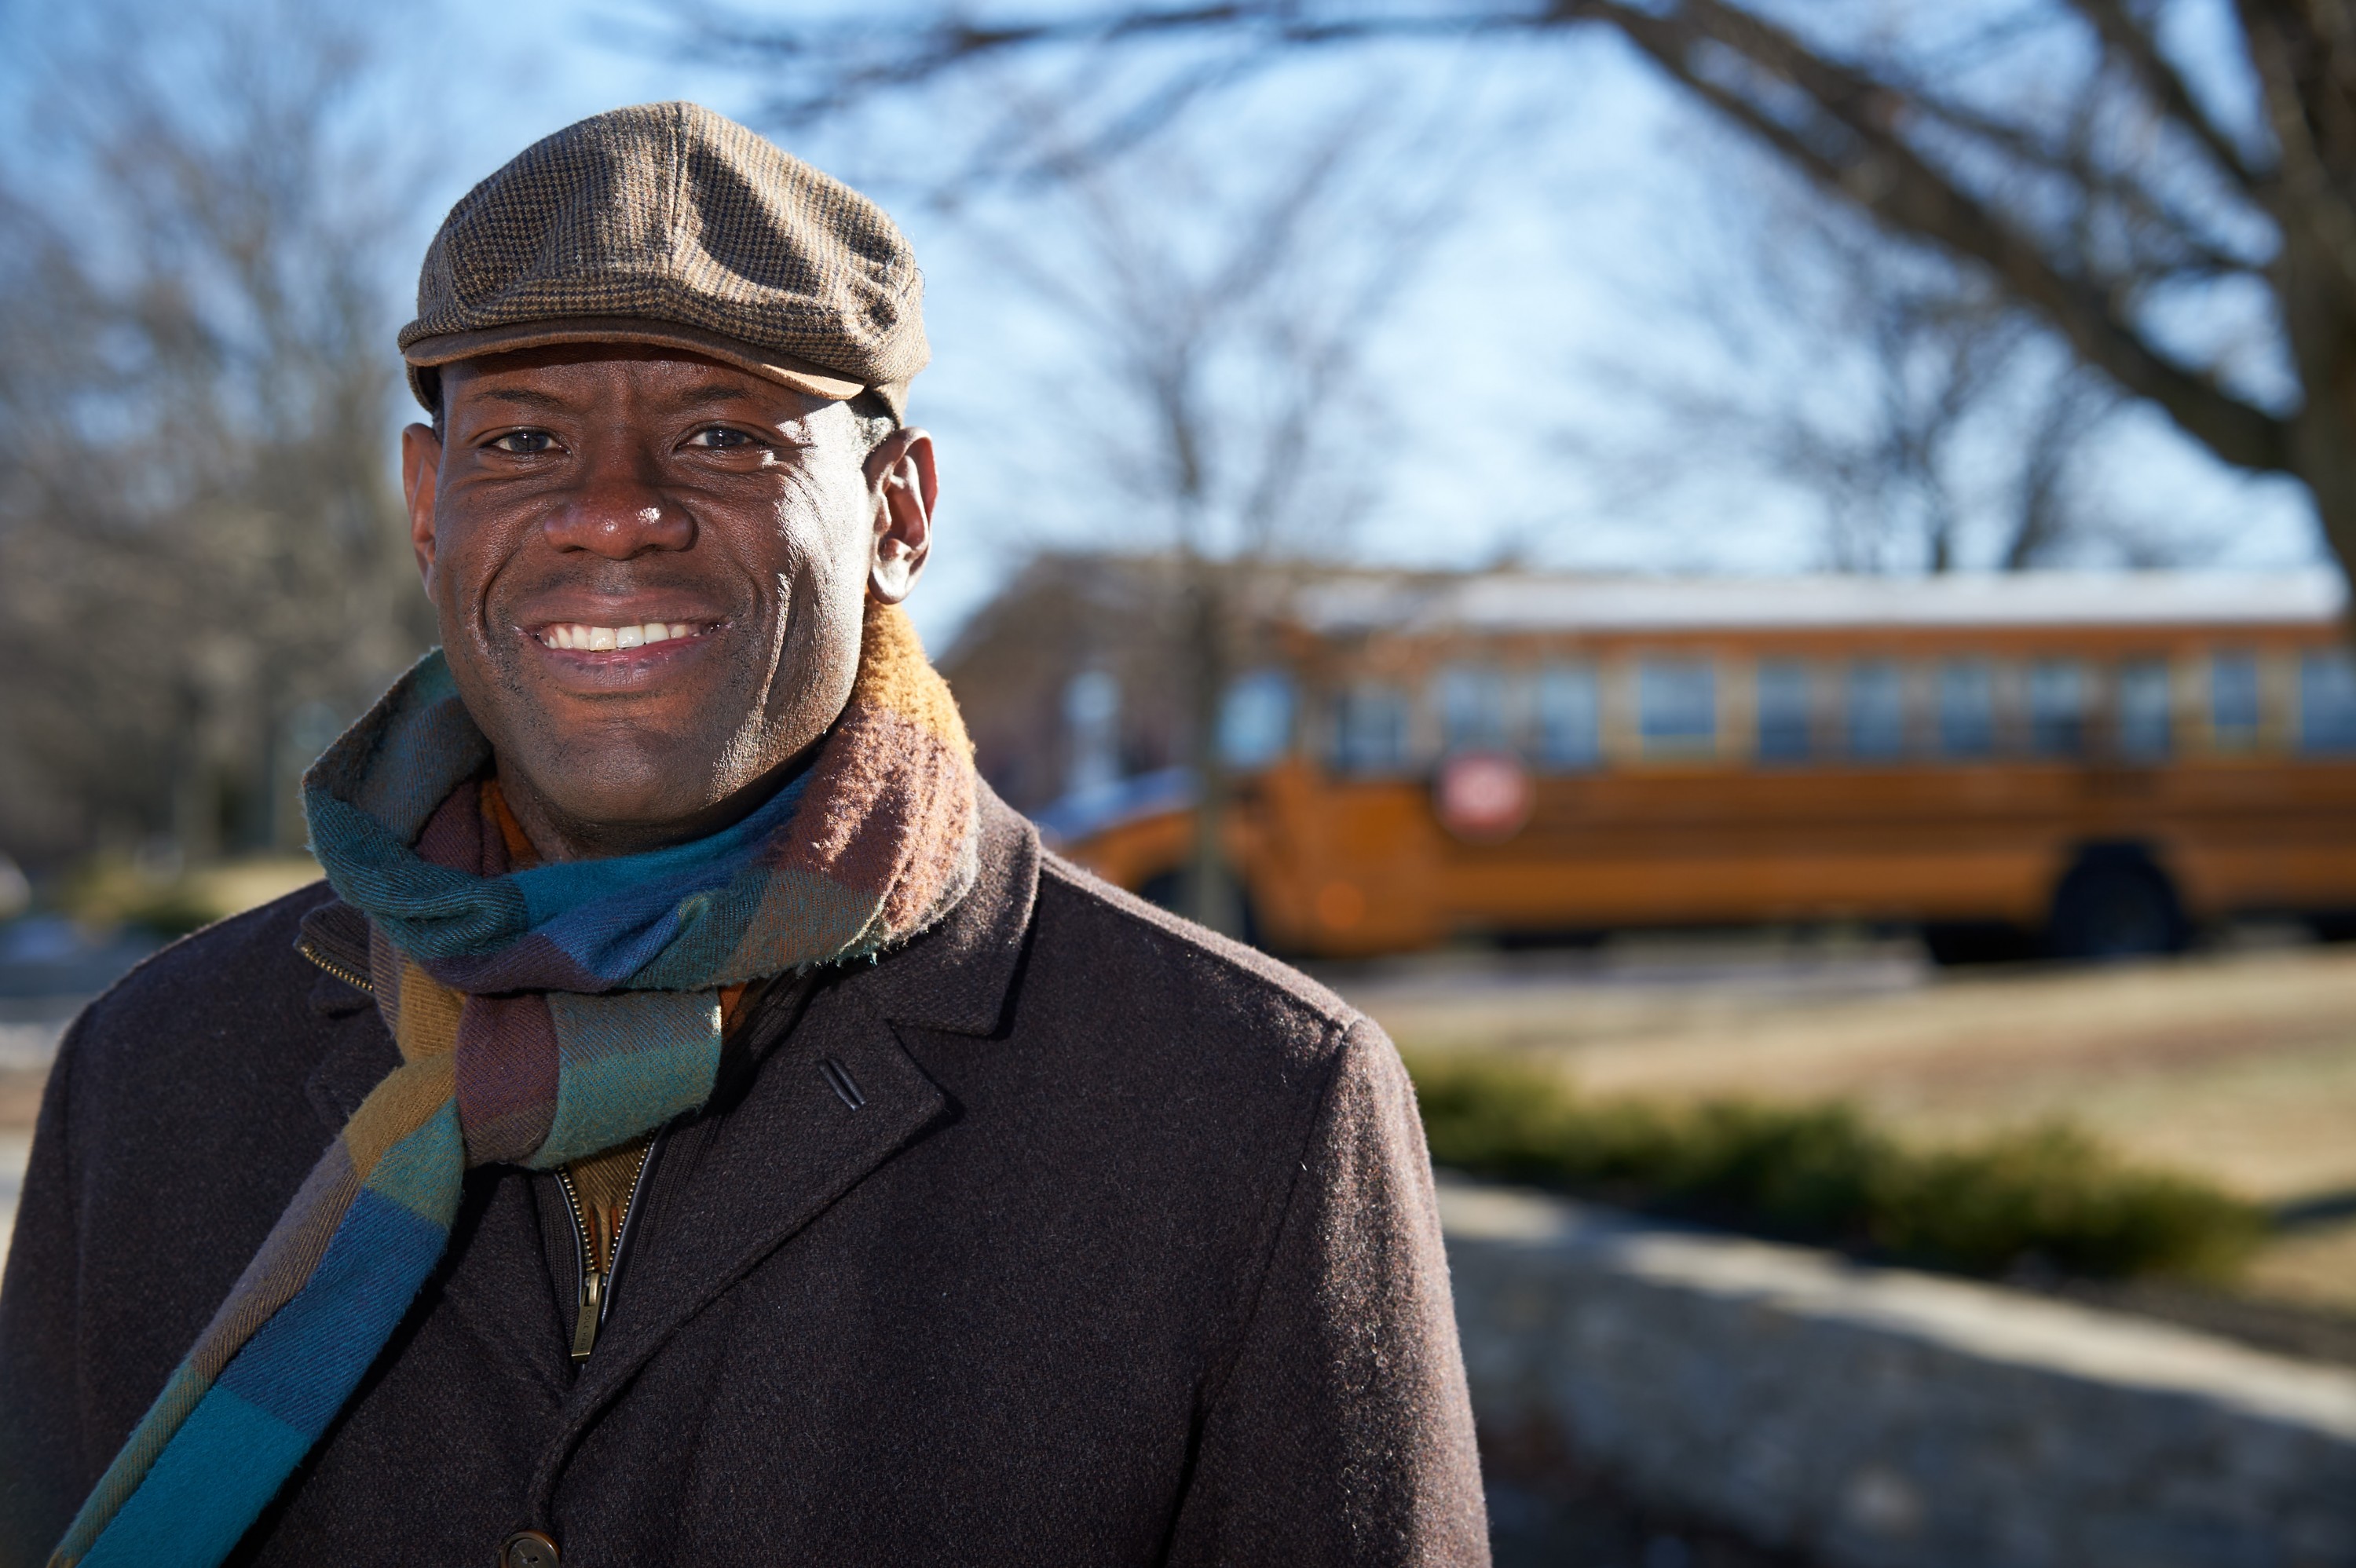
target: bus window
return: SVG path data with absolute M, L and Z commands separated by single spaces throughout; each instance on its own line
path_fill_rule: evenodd
M 1291 680 L 1280 670 L 1260 670 L 1246 676 L 1230 687 L 1222 709 L 1219 733 L 1222 756 L 1228 765 L 1241 770 L 1267 767 L 1280 759 L 1290 745 L 1294 698 Z
M 2080 660 L 2041 660 L 2030 667 L 2029 686 L 2031 751 L 2040 756 L 2072 756 L 2083 751 L 2089 682 L 2084 665 Z
M 1119 782 L 1122 773 L 1119 755 L 1119 687 L 1114 676 L 1098 668 L 1076 674 L 1066 687 L 1064 707 L 1070 745 L 1066 785 L 1069 794 L 1084 795 L 1107 789 Z
M 1707 659 L 1644 659 L 1638 669 L 1638 730 L 1646 749 L 1682 752 L 1704 750 L 1715 740 L 1717 726 L 1715 670 Z
M 2347 650 L 2312 651 L 2302 656 L 2299 670 L 2299 747 L 2302 752 L 2316 753 L 2356 752 L 2356 667 Z
M 1985 660 L 1959 659 L 1943 663 L 1938 677 L 1938 728 L 1940 751 L 1946 756 L 1961 758 L 1987 757 L 1994 752 L 1996 733 L 1993 670 Z
M 2160 659 L 2133 660 L 2121 667 L 2118 684 L 2117 741 L 2119 753 L 2132 761 L 2161 761 L 2170 752 L 2172 719 L 2169 666 Z
M 1373 773 L 1399 770 L 1406 764 L 1408 735 L 1408 706 L 1405 694 L 1394 687 L 1370 682 L 1355 685 L 1338 697 L 1335 712 L 1333 757 L 1337 768 L 1347 773 Z
M 1756 673 L 1757 756 L 1763 761 L 1787 761 L 1804 759 L 1811 752 L 1811 712 L 1809 672 L 1806 664 L 1787 660 L 1762 662 Z
M 1600 696 L 1596 671 L 1590 664 L 1549 663 L 1539 671 L 1537 685 L 1537 753 L 1542 764 L 1559 769 L 1592 767 L 1600 759 Z
M 1436 681 L 1444 750 L 1450 752 L 1468 751 L 1502 751 L 1508 745 L 1506 679 L 1502 670 L 1491 665 L 1456 664 L 1441 667 Z
M 1847 729 L 1850 754 L 1863 758 L 1887 758 L 1900 755 L 1904 748 L 1904 714 L 1901 680 L 1898 665 L 1885 660 L 1858 662 L 1849 667 L 1847 685 Z
M 2221 653 L 2214 656 L 2210 664 L 2210 727 L 2215 741 L 2229 746 L 2247 746 L 2255 741 L 2262 719 L 2260 672 L 2256 656 L 2247 653 Z

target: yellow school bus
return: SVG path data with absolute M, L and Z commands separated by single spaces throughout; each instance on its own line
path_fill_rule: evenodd
M 2083 956 L 2169 951 L 2228 916 L 2296 915 L 2336 935 L 2356 923 L 2356 688 L 2336 572 L 2018 573 L 1914 579 L 1628 580 L 1535 575 L 1338 575 L 1298 591 L 1268 640 L 1273 656 L 1230 691 L 1221 741 L 1240 784 L 1226 833 L 1258 940 L 1289 954 L 1346 957 L 1408 951 L 1458 938 L 1560 938 L 1624 927 L 1795 922 L 1904 923 L 1949 960 L 2041 951 Z M 1185 860 L 1192 822 L 1185 775 L 1168 772 L 1082 792 L 1039 815 L 1064 851 L 1131 890 L 1166 890 Z

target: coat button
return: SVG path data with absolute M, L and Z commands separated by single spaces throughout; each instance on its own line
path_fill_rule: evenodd
M 538 1531 L 523 1530 L 513 1533 L 502 1545 L 498 1568 L 559 1568 L 561 1554 L 556 1542 L 549 1536 Z

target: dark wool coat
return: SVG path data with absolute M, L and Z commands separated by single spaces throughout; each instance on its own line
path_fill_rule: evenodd
M 246 1563 L 493 1565 L 509 1531 L 530 1526 L 554 1536 L 565 1568 L 701 1564 L 1485 1563 L 1483 1497 L 1427 1158 L 1408 1081 L 1382 1032 L 1304 976 L 1167 916 L 1043 852 L 1030 825 L 986 796 L 981 883 L 942 926 L 879 963 L 774 989 L 734 1038 L 714 1104 L 665 1133 L 648 1170 L 602 1339 L 580 1372 L 568 1359 L 578 1274 L 567 1211 L 552 1178 L 502 1167 L 471 1172 L 448 1253 L 359 1392 L 234 1559 Z M 160 954 L 90 1008 L 69 1033 L 47 1093 L 0 1303 L 0 1568 L 39 1563 L 351 1109 L 397 1060 L 370 999 L 296 952 L 304 923 L 330 953 L 366 927 L 322 885 L 212 928 Z

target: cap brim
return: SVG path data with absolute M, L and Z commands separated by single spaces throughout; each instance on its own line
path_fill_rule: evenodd
M 430 402 L 414 372 L 468 359 L 551 346 L 603 343 L 648 345 L 682 348 L 725 363 L 797 390 L 832 400 L 846 400 L 872 389 L 866 384 L 780 352 L 681 324 L 632 317 L 577 317 L 532 321 L 421 338 L 402 350 L 421 400 Z M 898 415 L 898 404 L 886 395 L 885 400 Z

